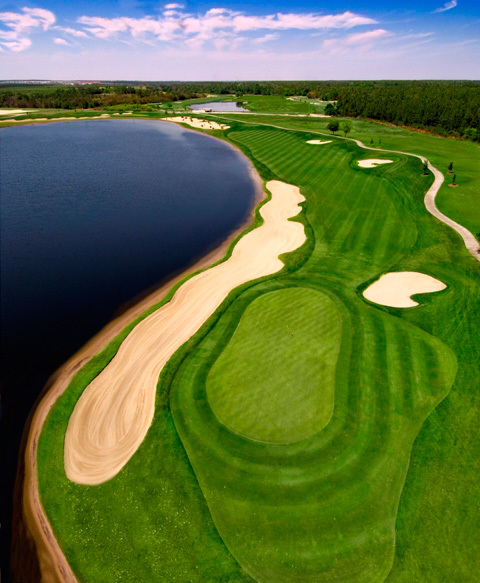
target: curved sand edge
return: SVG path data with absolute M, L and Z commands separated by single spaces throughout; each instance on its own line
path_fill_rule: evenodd
M 367 159 L 365 160 L 361 160 L 358 162 L 358 166 L 364 168 L 374 168 L 379 165 L 391 163 L 393 162 L 392 160 L 380 159 Z
M 412 295 L 441 291 L 447 287 L 445 283 L 429 275 L 418 272 L 390 272 L 383 275 L 364 290 L 363 296 L 370 301 L 380 305 L 398 308 L 406 308 L 415 307 L 420 304 L 411 298 Z
M 322 145 L 327 144 L 332 142 L 332 140 L 318 140 L 312 139 L 314 140 L 309 140 L 306 142 L 307 144 L 316 145 Z
M 247 220 L 234 231 L 216 248 L 185 270 L 162 285 L 156 290 L 111 321 L 51 376 L 32 411 L 30 425 L 24 429 L 28 435 L 24 451 L 19 453 L 24 462 L 24 473 L 22 495 L 22 510 L 26 536 L 34 541 L 43 583 L 79 583 L 68 563 L 60 546 L 57 541 L 40 500 L 37 476 L 37 452 L 38 442 L 45 420 L 56 401 L 64 392 L 79 369 L 100 352 L 130 323 L 150 308 L 162 301 L 174 286 L 190 275 L 215 263 L 223 258 L 233 242 L 254 222 L 256 210 L 260 202 L 266 198 L 263 182 L 252 163 L 239 149 L 229 142 L 221 141 L 248 161 L 250 175 L 255 185 L 256 195 L 250 215 Z
M 195 128 L 201 129 L 218 130 L 224 130 L 229 128 L 230 126 L 213 121 L 205 120 L 200 119 L 186 116 L 176 116 L 174 117 L 169 117 L 161 118 L 160 122 L 161 121 L 165 121 L 185 124 Z
M 97 485 L 114 477 L 132 457 L 142 443 L 154 418 L 156 389 L 161 370 L 177 350 L 194 335 L 201 326 L 216 310 L 232 290 L 245 283 L 280 271 L 285 266 L 278 256 L 299 248 L 306 240 L 303 224 L 288 220 L 302 212 L 299 204 L 305 200 L 298 187 L 278 181 L 270 181 L 267 185 L 272 198 L 259 210 L 264 222 L 240 239 L 227 260 L 191 278 L 180 287 L 170 301 L 136 325 L 123 342 L 112 360 L 82 393 L 75 406 L 67 427 L 64 449 L 64 468 L 69 480 L 86 485 Z
M 0 120 L 0 123 L 31 123 L 47 121 L 49 122 L 60 121 L 67 121 L 90 120 L 107 119 L 112 116 L 109 114 L 102 114 L 97 116 L 66 117 L 50 118 L 34 118 L 30 119 L 28 118 L 20 120 L 10 119 Z

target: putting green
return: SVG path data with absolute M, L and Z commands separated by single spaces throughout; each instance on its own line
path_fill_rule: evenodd
M 207 392 L 209 403 L 218 420 L 234 432 L 255 440 L 273 443 L 291 443 L 313 435 L 323 429 L 331 417 L 334 401 L 335 368 L 341 341 L 341 318 L 335 303 L 326 295 L 313 289 L 289 288 L 284 290 L 267 293 L 252 302 L 245 311 L 232 338 L 210 371 L 207 382 Z

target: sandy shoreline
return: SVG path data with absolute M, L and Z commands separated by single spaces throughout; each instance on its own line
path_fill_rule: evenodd
M 39 437 L 47 415 L 57 399 L 66 389 L 78 370 L 108 345 L 127 325 L 147 310 L 161 301 L 176 284 L 186 277 L 222 259 L 231 245 L 244 230 L 253 223 L 257 206 L 266 196 L 261 179 L 250 160 L 237 148 L 229 142 L 220 140 L 248 160 L 249 172 L 255 187 L 255 200 L 249 217 L 216 248 L 137 303 L 122 313 L 108 324 L 52 375 L 46 385 L 44 394 L 40 396 L 32 412 L 30 426 L 25 428 L 25 450 L 18 453 L 22 459 L 18 467 L 24 466 L 22 501 L 22 511 L 24 523 L 25 539 L 34 541 L 43 583 L 77 583 L 77 579 L 70 567 L 54 535 L 41 503 L 38 489 L 36 456 Z

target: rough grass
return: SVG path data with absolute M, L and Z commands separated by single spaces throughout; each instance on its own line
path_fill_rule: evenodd
M 421 202 L 432 177 L 421 177 L 421 161 L 394 155 L 394 163 L 365 172 L 355 164 L 365 153 L 351 143 L 338 141 L 316 148 L 305 143 L 313 134 L 236 124 L 227 136 L 249 155 L 265 179 L 274 177 L 299 186 L 306 199 L 304 216 L 309 243 L 286 257 L 287 267 L 282 273 L 237 288 L 195 336 L 175 354 L 161 376 L 154 423 L 139 451 L 115 479 L 93 488 L 69 484 L 63 473 L 63 438 L 68 417 L 84 385 L 111 359 L 116 343 L 83 370 L 50 413 L 39 441 L 39 477 L 42 500 L 58 537 L 81 581 L 250 581 L 242 567 L 259 581 L 439 582 L 448 581 L 475 582 L 475 541 L 480 539 L 479 527 L 474 518 L 478 499 L 477 463 L 479 412 L 479 269 L 453 232 L 429 215 Z M 255 442 L 228 430 L 213 414 L 207 395 L 208 374 L 232 338 L 245 311 L 265 294 L 295 287 L 325 293 L 341 315 L 343 333 L 336 376 L 335 405 L 331 420 L 323 431 L 299 442 L 281 445 Z M 423 305 L 410 310 L 376 307 L 363 302 L 360 291 L 381 273 L 390 270 L 420 270 L 447 283 L 446 291 L 419 297 Z M 298 343 L 292 350 L 300 356 L 303 347 Z M 304 380 L 299 378 L 299 390 L 305 391 Z

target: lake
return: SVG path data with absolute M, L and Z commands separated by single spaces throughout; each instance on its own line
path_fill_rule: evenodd
M 249 161 L 225 143 L 168 123 L 138 120 L 108 120 L 91 122 L 59 123 L 0 129 L 2 267 L 1 287 L 3 428 L 7 500 L 11 494 L 21 432 L 30 409 L 48 378 L 56 369 L 109 321 L 121 305 L 192 263 L 215 247 L 248 218 L 255 199 L 255 186 L 251 178 Z
M 237 106 L 236 102 L 212 102 L 208 103 L 198 103 L 188 106 L 192 111 L 201 110 L 206 109 L 204 108 L 210 109 L 215 112 L 248 112 L 249 110 L 245 108 Z

